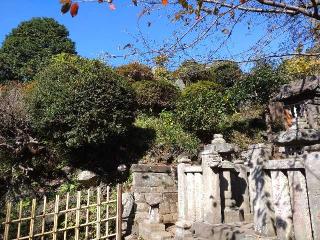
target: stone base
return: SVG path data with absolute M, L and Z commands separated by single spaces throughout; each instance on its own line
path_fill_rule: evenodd
M 239 211 L 237 210 L 228 210 L 224 211 L 224 223 L 231 223 L 240 222 L 240 218 Z
M 192 222 L 184 221 L 180 221 L 176 222 L 176 229 L 175 236 L 175 240 L 184 240 L 188 238 L 192 238 L 192 234 L 191 230 Z
M 160 223 L 148 223 L 144 222 L 139 224 L 139 236 L 146 240 L 168 240 L 172 239 L 172 235 L 168 232 L 165 231 L 165 225 Z

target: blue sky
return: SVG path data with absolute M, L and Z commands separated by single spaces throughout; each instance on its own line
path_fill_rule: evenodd
M 81 3 L 78 16 L 73 19 L 69 14 L 63 15 L 60 12 L 60 7 L 59 0 L 0 0 L 0 42 L 2 42 L 7 34 L 22 21 L 28 20 L 34 17 L 51 17 L 67 27 L 70 33 L 70 37 L 75 41 L 78 53 L 83 56 L 91 58 L 95 58 L 103 52 L 109 52 L 115 54 L 123 54 L 123 52 L 119 51 L 119 47 L 123 46 L 129 43 L 135 42 L 134 36 L 137 34 L 137 24 L 138 16 L 142 9 L 141 7 L 134 7 L 130 0 L 115 0 L 115 4 L 117 8 L 114 12 L 110 10 L 107 4 L 89 3 Z M 261 29 L 257 28 L 254 32 L 248 35 L 246 32 L 246 26 L 240 25 L 233 37 L 228 46 L 218 54 L 225 56 L 231 53 L 237 53 L 247 48 L 253 41 L 257 39 Z M 154 15 L 144 22 L 151 20 L 153 23 L 150 28 L 144 27 L 146 35 L 151 39 L 158 42 L 163 42 L 178 25 L 169 22 L 162 16 Z M 206 44 L 210 44 L 209 42 L 205 42 L 196 50 L 198 55 L 205 54 L 207 50 Z M 111 63 L 116 65 L 124 63 L 129 60 L 121 59 L 116 59 Z

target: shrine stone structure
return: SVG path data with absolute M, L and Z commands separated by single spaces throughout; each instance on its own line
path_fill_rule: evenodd
M 252 145 L 245 151 L 240 152 L 237 146 L 226 142 L 221 134 L 215 134 L 210 144 L 206 145 L 200 153 L 201 162 L 193 162 L 187 157 L 180 157 L 177 161 L 177 168 L 167 166 L 133 165 L 132 169 L 133 177 L 133 189 L 136 205 L 134 230 L 145 240 L 162 239 L 171 239 L 172 235 L 165 231 L 168 226 L 175 224 L 175 239 L 180 240 L 203 239 L 218 240 L 245 239 L 316 240 L 320 239 L 320 110 L 320 78 L 312 77 L 283 86 L 278 94 L 271 100 L 280 106 L 284 128 L 277 132 L 273 133 L 272 141 Z

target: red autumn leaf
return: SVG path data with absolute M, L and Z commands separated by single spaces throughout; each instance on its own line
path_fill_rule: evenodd
M 78 3 L 74 3 L 71 5 L 70 12 L 71 16 L 74 17 L 78 14 L 79 4 Z
M 246 3 L 246 0 L 240 0 L 241 5 L 242 4 Z
M 112 10 L 116 10 L 116 8 L 114 4 L 109 4 L 109 9 Z
M 61 8 L 61 12 L 64 14 L 68 12 L 70 10 L 71 4 L 72 3 L 66 3 L 64 4 L 63 4 Z
M 98 0 L 99 3 L 103 3 L 104 0 Z
M 168 0 L 162 0 L 162 5 L 166 6 L 168 4 Z

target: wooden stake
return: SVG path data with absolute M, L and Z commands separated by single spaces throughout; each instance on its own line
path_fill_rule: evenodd
M 84 223 L 88 224 L 89 220 L 89 213 L 90 197 L 90 189 L 88 189 L 87 192 L 87 202 L 86 217 L 86 222 Z M 85 228 L 85 240 L 89 239 L 88 238 L 88 234 L 89 228 L 87 225 Z
M 118 184 L 117 187 L 117 210 L 116 227 L 116 240 L 121 240 L 122 238 L 122 184 Z
M 54 212 L 54 218 L 53 233 L 53 240 L 57 240 L 57 236 L 58 222 L 59 205 L 59 195 L 56 195 L 56 198 Z
M 96 219 L 97 223 L 96 224 L 96 239 L 100 239 L 100 235 L 101 233 L 100 229 L 101 219 L 101 189 L 99 188 L 97 188 L 97 202 Z
M 21 225 L 22 211 L 23 207 L 22 205 L 22 201 L 20 201 L 19 204 L 19 217 L 18 221 L 19 220 L 18 224 L 17 235 L 17 239 L 21 238 L 20 237 L 21 229 Z
M 35 214 L 36 208 L 36 199 L 34 199 L 32 200 L 31 213 L 30 225 L 29 232 L 29 239 L 31 240 L 33 239 L 34 229 Z
M 69 209 L 69 191 L 66 196 L 66 209 L 65 216 L 64 231 L 64 240 L 67 240 L 67 235 L 68 219 L 68 214 L 67 210 Z
M 4 240 L 9 240 L 9 232 L 10 224 L 11 210 L 12 204 L 13 203 L 9 202 L 7 204 L 6 218 L 5 227 L 4 236 Z
M 79 240 L 79 232 L 80 220 L 80 216 L 81 200 L 81 191 L 78 191 L 77 194 L 76 212 L 76 217 L 75 234 L 75 240 Z
M 43 209 L 42 224 L 41 231 L 42 237 L 41 235 L 41 240 L 44 240 L 45 224 L 46 208 L 47 199 L 45 195 L 43 201 Z
M 107 186 L 107 198 L 106 213 L 106 226 L 105 233 L 108 238 L 109 232 L 109 219 L 108 221 L 109 215 L 109 204 L 110 196 L 109 191 L 110 193 L 110 188 L 111 187 Z

